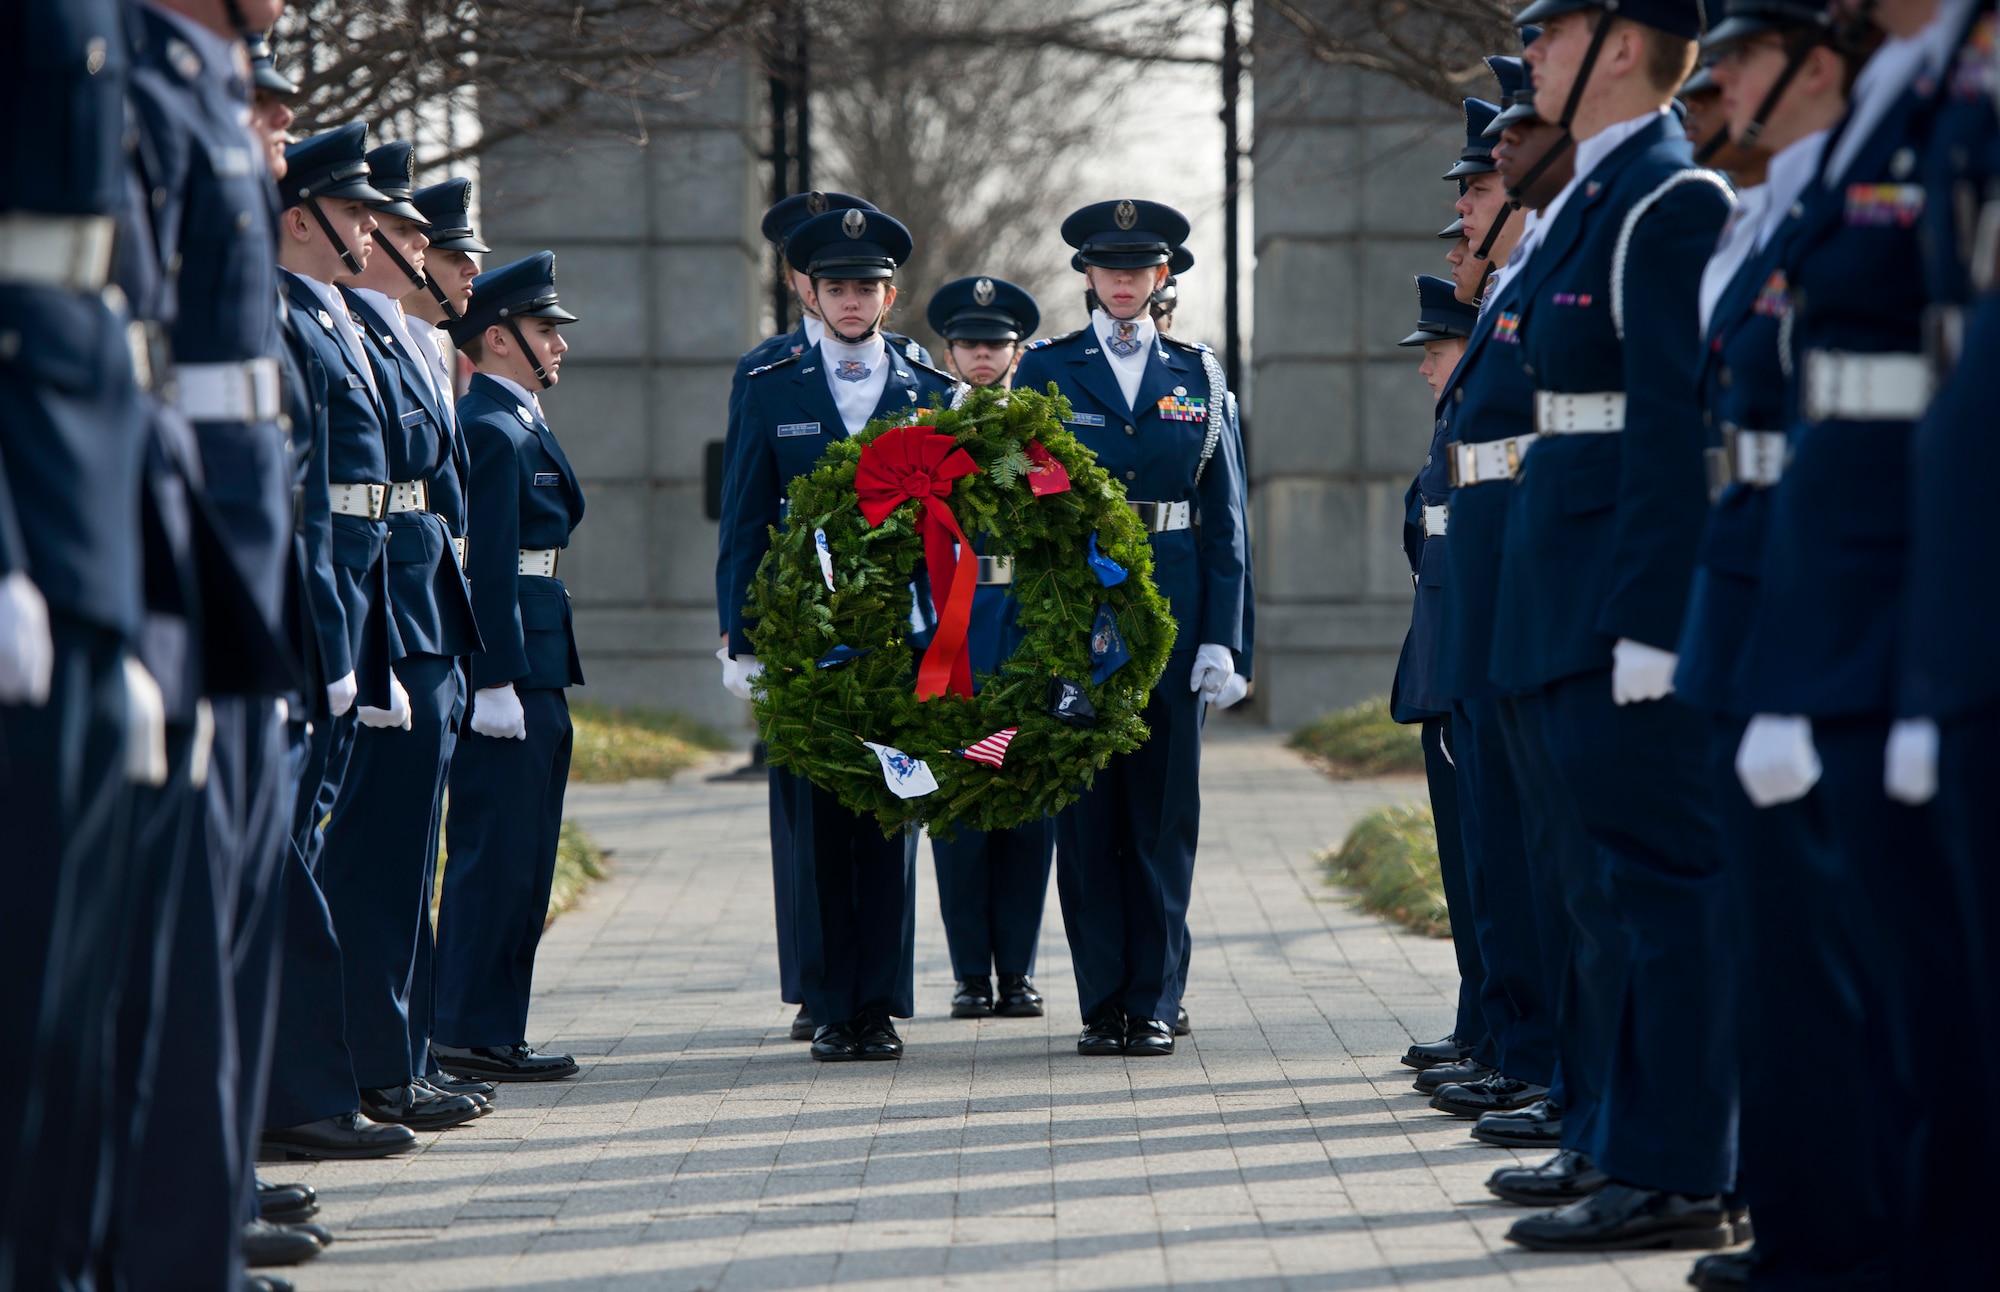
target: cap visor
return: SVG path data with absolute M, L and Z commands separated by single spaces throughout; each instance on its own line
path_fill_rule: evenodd
M 1495 172 L 1497 168 L 1490 157 L 1474 159 L 1462 159 L 1440 178 L 1448 180 L 1468 177 Z
M 1009 342 L 1019 339 L 1020 333 L 1015 329 L 1003 324 L 988 322 L 967 322 L 949 325 L 942 333 L 948 341 L 986 341 Z
M 1463 219 L 1459 218 L 1454 220 L 1451 224 L 1440 230 L 1436 236 L 1441 239 L 1455 240 L 1463 236 Z
M 1700 49 L 1702 57 L 1710 57 L 1742 41 L 1767 32 L 1782 30 L 1791 25 L 1769 17 L 1758 15 L 1737 15 L 1727 17 L 1708 32 L 1701 42 Z
M 392 200 L 374 188 L 363 177 L 342 182 L 330 188 L 312 194 L 314 198 L 359 201 L 376 208 L 387 204 Z
M 489 253 L 491 248 L 466 231 L 438 231 L 434 229 L 429 233 L 429 244 L 432 249 L 453 251 L 471 254 L 482 254 Z
M 1517 27 L 1534 24 L 1539 25 L 1560 14 L 1591 8 L 1600 8 L 1604 6 L 1594 0 L 1537 0 L 1513 16 L 1512 23 Z
M 430 225 L 429 219 L 409 201 L 404 199 L 391 199 L 378 202 L 370 202 L 371 209 L 386 214 L 396 216 L 426 228 Z
M 1524 103 L 1507 108 L 1497 115 L 1482 133 L 1482 137 L 1496 138 L 1501 135 L 1506 127 L 1516 122 L 1536 118 L 1537 113 L 1532 103 Z
M 1170 256 L 1165 252 L 1114 252 L 1085 250 L 1078 252 L 1075 258 L 1084 264 L 1111 269 L 1133 269 L 1154 267 L 1167 264 Z
M 298 86 L 275 71 L 259 68 L 253 74 L 253 84 L 256 88 L 284 97 L 295 96 L 298 92 Z
M 518 311 L 512 316 L 518 318 L 539 318 L 552 320 L 559 323 L 566 323 L 578 321 L 578 317 L 555 303 L 527 310 Z

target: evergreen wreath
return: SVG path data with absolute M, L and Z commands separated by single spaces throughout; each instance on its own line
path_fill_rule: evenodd
M 753 581 L 749 604 L 759 623 L 748 632 L 764 671 L 755 683 L 755 713 L 772 763 L 809 779 L 859 814 L 873 813 L 889 835 L 917 822 L 948 839 L 956 827 L 990 830 L 1021 825 L 1072 803 L 1113 755 L 1135 750 L 1150 733 L 1140 715 L 1166 664 L 1177 631 L 1166 601 L 1153 585 L 1151 544 L 1123 491 L 1063 424 L 1071 411 L 1052 383 L 1048 392 L 975 390 L 958 406 L 915 413 L 916 424 L 952 438 L 977 469 L 953 479 L 945 502 L 963 533 L 989 556 L 1011 555 L 1021 644 L 995 675 L 979 677 L 977 694 L 917 698 L 921 648 L 912 645 L 912 577 L 925 564 L 924 505 L 905 500 L 875 526 L 864 515 L 856 476 L 870 443 L 911 423 L 877 420 L 856 436 L 833 442 L 810 474 L 791 481 L 789 511 Z M 865 742 L 889 746 L 927 763 L 939 788 L 920 797 L 900 798 L 889 786 L 877 755 Z M 1130 658 L 1100 683 L 1092 682 L 1092 635 L 1102 606 L 1109 608 Z M 1093 727 L 1056 716 L 1051 707 L 1052 677 L 1075 683 L 1096 711 Z M 1012 727 L 1016 732 L 999 768 L 961 756 L 968 747 Z M 1043 458 L 1036 444 L 1068 474 L 1067 490 L 1037 493 L 1031 482 Z M 1113 563 L 1127 574 L 1108 587 L 1096 570 Z M 823 533 L 832 573 L 825 573 L 816 532 Z

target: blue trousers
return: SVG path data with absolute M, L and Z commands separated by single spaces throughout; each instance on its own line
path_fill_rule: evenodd
M 412 974 L 408 1014 L 412 1072 L 421 1076 L 441 1075 L 442 1071 L 429 1049 L 435 1014 L 436 943 L 433 922 L 427 906 L 425 918 L 419 922 Z M 428 903 L 438 892 L 437 877 L 438 846 L 441 839 L 449 779 L 449 766 L 458 746 L 459 732 L 470 698 L 469 680 L 463 660 L 454 661 L 459 701 L 445 726 L 444 745 L 445 774 L 440 777 L 426 838 L 431 841 L 422 885 Z
M 1510 1077 L 1546 1086 L 1555 1081 L 1556 1053 L 1552 999 L 1547 987 L 1550 972 L 1537 914 L 1537 889 L 1524 832 L 1523 812 L 1497 699 L 1458 701 L 1452 721 L 1452 748 L 1457 764 L 1459 817 L 1464 835 L 1472 925 L 1485 975 L 1479 1005 L 1493 1040 L 1493 1064 Z
M 456 1048 L 525 1044 L 535 956 L 547 916 L 573 740 L 565 691 L 558 689 L 518 690 L 526 721 L 526 740 L 496 739 L 466 729 L 451 767 L 451 798 L 447 822 L 447 857 L 437 932 L 435 1037 Z
M 801 990 L 809 1016 L 821 1025 L 852 1020 L 864 1009 L 882 1009 L 899 1018 L 914 1015 L 914 932 L 916 835 L 908 830 L 887 839 L 874 818 L 857 816 L 824 789 L 799 781 L 794 799 L 792 868 L 795 932 Z
M 1420 732 L 1440 866 L 1440 875 L 1453 932 L 1453 949 L 1460 977 L 1453 1033 L 1459 1044 L 1470 1047 L 1481 1062 L 1495 1063 L 1498 1048 L 1480 1006 L 1486 970 L 1483 964 L 1469 876 L 1471 865 L 1461 814 L 1461 791 L 1449 718 L 1432 718 L 1422 721 Z
M 1054 849 L 1054 824 L 1046 818 L 1022 826 L 988 832 L 961 829 L 952 841 L 931 840 L 944 926 L 955 978 L 986 977 L 992 974 L 1033 974 Z
M 1730 898 L 1719 851 L 1710 767 L 1712 726 L 1707 716 L 1672 699 L 1621 706 L 1612 701 L 1609 673 L 1601 670 L 1560 680 L 1544 691 L 1545 727 L 1556 767 L 1595 848 L 1594 874 L 1572 877 L 1571 914 L 1579 928 L 1577 944 L 1598 943 L 1601 961 L 1587 972 L 1580 953 L 1572 958 L 1570 988 L 1579 1022 L 1604 1074 L 1603 1115 L 1590 1150 L 1608 1176 L 1626 1183 L 1699 1196 L 1722 1194 L 1734 1187 L 1737 1096 L 1727 912 Z
M 1198 836 L 1200 740 L 1205 707 L 1189 688 L 1194 652 L 1175 651 L 1142 713 L 1152 735 L 1133 753 L 1114 756 L 1080 798 L 1056 817 L 1058 886 L 1084 1021 L 1089 1022 L 1108 1010 L 1173 1023 L 1184 991 L 1189 945 L 1187 915 Z
M 794 774 L 773 766 L 768 769 L 769 819 L 777 948 L 782 1002 L 796 1005 L 803 1002 L 799 978 L 792 860 L 793 816 L 796 797 L 804 780 Z

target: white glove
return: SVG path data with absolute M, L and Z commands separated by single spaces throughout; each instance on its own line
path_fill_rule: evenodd
M 53 648 L 45 600 L 36 585 L 23 572 L 15 571 L 0 578 L 0 704 L 26 703 L 39 707 L 47 701 L 52 678 Z
M 481 689 L 475 693 L 471 725 L 474 732 L 496 739 L 526 739 L 524 711 L 513 684 L 509 682 L 497 687 Z
M 1619 706 L 1661 699 L 1673 691 L 1673 678 L 1678 662 L 1677 653 L 1661 650 L 1634 640 L 1621 638 L 1615 643 L 1613 651 L 1612 691 L 1614 702 Z
M 1813 743 L 1810 721 L 1807 717 L 1763 714 L 1751 718 L 1734 761 L 1737 775 L 1748 797 L 1757 807 L 1765 808 L 1802 799 L 1821 778 L 1822 765 Z
M 1225 646 L 1210 643 L 1198 645 L 1190 681 L 1190 690 L 1200 692 L 1206 702 L 1215 703 L 1234 671 L 1233 653 Z
M 731 657 L 726 644 L 715 653 L 723 666 L 723 684 L 730 693 L 747 700 L 752 698 L 752 681 L 763 673 L 762 665 L 755 656 Z
M 163 697 L 157 682 L 138 658 L 127 655 L 122 663 L 126 705 L 127 728 L 125 749 L 126 777 L 129 782 L 150 786 L 164 785 L 168 776 L 168 757 L 166 747 L 166 726 Z
M 377 729 L 399 727 L 405 730 L 412 729 L 412 712 L 407 692 L 400 680 L 392 671 L 389 682 L 391 703 L 388 709 L 359 706 L 357 717 L 363 725 Z
M 1889 798 L 1917 807 L 1929 802 L 1937 792 L 1939 729 L 1933 720 L 1926 718 L 1897 720 L 1891 727 L 1885 750 L 1884 786 Z
M 1223 685 L 1219 693 L 1210 703 L 1216 708 L 1227 709 L 1239 702 L 1246 696 L 1250 685 L 1248 680 L 1239 674 L 1233 672 Z
M 327 685 L 327 695 L 331 716 L 336 717 L 344 715 L 353 704 L 358 694 L 358 686 L 354 672 L 351 671 L 343 677 Z

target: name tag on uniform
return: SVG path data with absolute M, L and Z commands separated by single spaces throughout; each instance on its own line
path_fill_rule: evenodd
M 821 424 L 817 422 L 807 422 L 805 423 L 781 424 L 776 428 L 776 435 L 780 438 L 784 438 L 800 436 L 812 436 L 821 434 Z
M 1105 417 L 1101 415 L 1077 412 L 1073 412 L 1066 420 L 1068 424 L 1095 427 L 1103 427 L 1106 423 Z
M 366 384 L 365 380 L 357 374 L 350 373 L 345 375 L 345 380 L 346 384 L 349 389 L 361 389 L 365 388 Z
M 251 172 L 251 154 L 247 148 L 226 146 L 207 149 L 211 169 L 216 176 L 227 178 L 248 176 Z
M 559 486 L 562 482 L 562 475 L 558 472 L 536 472 L 533 477 L 533 487 L 548 487 Z
M 400 419 L 400 424 L 406 427 L 413 426 L 424 420 L 427 415 L 422 409 L 403 414 Z

